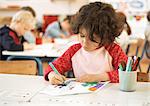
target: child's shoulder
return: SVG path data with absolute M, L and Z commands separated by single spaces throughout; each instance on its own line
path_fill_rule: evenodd
M 8 37 L 12 37 L 14 39 L 18 39 L 17 33 L 13 30 L 10 28 L 8 27 L 10 26 L 5 25 L 4 26 L 0 28 L 0 37 L 4 37 L 2 36 Z
M 8 26 L 4 25 L 4 26 L 0 28 L 0 33 L 5 33 L 10 31 L 10 28 Z
M 118 53 L 123 52 L 122 48 L 117 44 L 116 43 L 112 43 L 111 45 L 105 47 L 108 52 L 111 53 Z
M 52 23 L 48 25 L 48 28 L 53 28 L 60 27 L 59 24 L 59 22 L 57 21 L 56 21 L 52 22 Z
M 71 47 L 70 45 L 69 49 L 61 56 L 65 56 L 63 55 L 67 56 L 71 56 L 71 57 L 81 48 L 81 44 L 79 43 L 75 44 L 74 43 Z
M 116 43 L 112 43 L 112 45 L 111 45 L 113 49 L 121 49 L 120 45 Z
M 78 50 L 82 47 L 80 43 L 76 43 L 78 44 L 74 44 L 68 49 L 74 50 L 72 51 L 77 51 Z

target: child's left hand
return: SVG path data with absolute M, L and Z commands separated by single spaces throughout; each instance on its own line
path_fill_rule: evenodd
M 109 77 L 107 73 L 103 73 L 101 74 L 88 74 L 84 75 L 77 79 L 77 81 L 82 82 L 94 82 L 107 81 L 109 80 Z
M 26 42 L 24 42 L 23 45 L 24 46 L 24 50 L 31 50 L 35 48 L 35 44 L 30 44 Z
M 100 76 L 96 74 L 92 75 L 94 74 L 88 74 L 84 75 L 77 79 L 77 81 L 82 82 L 99 82 L 100 78 L 99 79 Z

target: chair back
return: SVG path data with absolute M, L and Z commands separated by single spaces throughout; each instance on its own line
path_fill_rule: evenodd
M 37 69 L 36 62 L 32 60 L 16 60 L 14 61 L 0 61 L 0 73 L 11 74 L 19 74 L 32 75 L 36 75 L 37 73 Z
M 147 40 L 143 39 L 138 39 L 137 42 L 133 42 L 133 43 L 128 45 L 128 47 L 127 52 L 126 52 L 128 56 L 134 56 L 141 57 L 141 62 L 140 60 L 139 67 L 138 68 L 140 72 L 144 72 L 145 73 L 149 72 L 150 68 L 150 58 L 149 54 L 150 56 L 149 52 L 148 47 L 149 49 L 149 44 Z

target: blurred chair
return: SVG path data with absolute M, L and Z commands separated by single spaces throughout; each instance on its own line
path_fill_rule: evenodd
M 10 56 L 6 59 L 9 61 L 16 60 L 34 60 L 36 62 L 38 71 L 38 75 L 42 76 L 43 74 L 43 67 L 42 62 L 39 58 L 27 56 Z
M 140 39 L 135 39 L 137 40 L 133 40 L 133 42 L 129 44 L 128 45 L 126 49 L 126 54 L 129 56 L 137 56 L 138 51 L 136 50 L 138 50 L 137 47 L 141 46 L 138 44 L 139 40 Z
M 19 74 L 32 75 L 36 75 L 37 73 L 37 69 L 36 62 L 32 60 L 16 60 L 18 61 L 14 60 L 16 61 L 0 61 L 0 73 L 11 74 Z
M 0 27 L 2 27 L 4 25 L 9 25 L 11 21 L 12 17 L 8 16 L 5 16 L 1 15 L 0 18 Z M 3 17 L 2 18 L 2 16 L 3 16 Z
M 138 68 L 140 72 L 149 72 L 150 68 L 150 55 L 149 57 L 150 54 L 148 52 L 148 48 L 149 44 L 148 46 L 148 41 L 143 39 L 138 39 L 137 42 L 135 42 L 131 44 L 129 44 L 127 49 L 126 54 L 129 56 L 134 56 L 141 57 L 141 62 L 140 60 L 139 67 Z
M 150 59 L 142 59 L 139 64 L 139 68 L 140 72 L 149 73 L 150 69 Z
M 145 40 L 143 39 L 137 39 L 135 40 L 127 46 L 126 53 L 128 56 L 137 56 L 141 57 L 142 56 L 143 58 L 143 53 L 142 55 L 143 50 L 146 50 L 144 48 L 145 44 Z
M 142 57 L 141 58 L 141 60 L 139 64 L 139 68 L 140 72 L 144 72 L 148 73 L 150 69 L 150 52 L 148 48 L 150 48 L 149 46 L 150 46 L 147 40 L 143 40 L 139 41 L 139 44 L 143 44 L 143 46 L 141 47 L 137 47 L 137 52 L 138 50 L 137 55 L 138 56 Z

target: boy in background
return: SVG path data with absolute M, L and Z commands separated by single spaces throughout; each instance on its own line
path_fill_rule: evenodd
M 35 36 L 31 31 L 27 31 L 29 32 L 26 32 L 23 36 L 25 40 L 29 43 L 35 43 Z M 23 9 L 23 11 L 27 11 L 31 13 L 32 14 L 34 18 L 36 18 L 36 14 L 33 8 L 29 6 L 25 6 L 21 8 L 21 12 Z
M 25 32 L 29 31 L 34 28 L 35 22 L 35 20 L 33 16 L 30 12 L 26 11 L 20 11 L 18 12 L 14 15 L 10 24 L 10 26 L 5 25 L 1 28 L 0 29 L 0 59 L 6 59 L 6 57 L 2 55 L 2 51 L 4 50 L 15 51 L 22 51 L 26 49 L 32 49 L 33 47 L 33 45 L 31 45 L 26 42 L 21 42 L 21 39 L 20 39 L 25 33 Z

